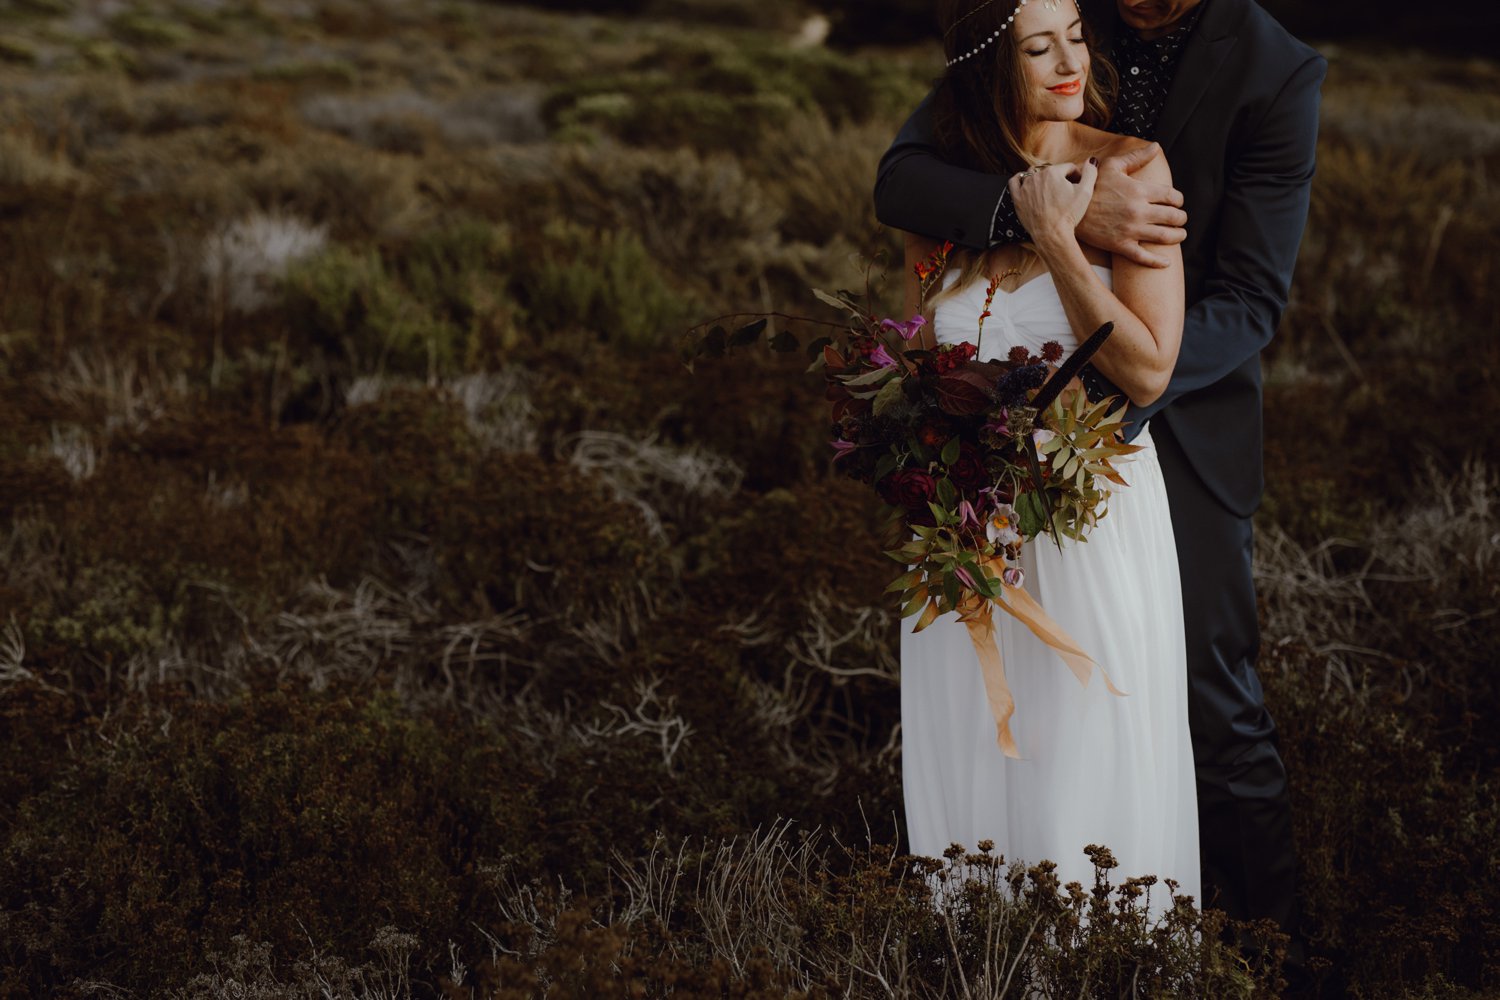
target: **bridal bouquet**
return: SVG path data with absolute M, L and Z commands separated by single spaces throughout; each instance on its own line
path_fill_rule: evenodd
M 933 351 L 914 344 L 925 322 L 920 314 L 907 321 L 879 318 L 859 305 L 851 293 L 813 292 L 822 301 L 846 312 L 849 319 L 837 337 L 822 337 L 808 347 L 816 356 L 809 371 L 822 371 L 831 408 L 834 462 L 846 475 L 871 485 L 890 508 L 890 525 L 899 544 L 886 553 L 907 568 L 887 589 L 900 594 L 903 616 L 920 615 L 913 631 L 925 629 L 947 611 L 955 611 L 968 627 L 981 663 L 1002 749 L 1010 756 L 1019 756 L 1007 725 L 1014 708 L 993 634 L 992 608 L 1004 609 L 1055 650 L 1084 685 L 1096 665 L 1024 590 L 1020 556 L 1023 543 L 1048 534 L 1060 546 L 1064 538 L 1080 541 L 1106 513 L 1111 484 L 1126 485 L 1111 461 L 1140 449 L 1120 440 L 1126 405 L 1111 410 L 1112 398 L 1090 403 L 1075 376 L 1111 334 L 1112 324 L 1100 328 L 1061 365 L 1062 346 L 1048 342 L 1039 357 L 1017 346 L 1004 361 L 979 361 L 984 321 L 998 284 L 994 281 L 972 342 L 939 344 Z M 725 346 L 751 343 L 766 326 L 764 318 L 729 334 L 717 327 L 699 342 L 697 354 L 722 354 Z M 945 244 L 916 270 L 924 294 L 945 268 L 952 244 Z M 771 343 L 777 350 L 795 349 L 796 339 L 784 330 Z

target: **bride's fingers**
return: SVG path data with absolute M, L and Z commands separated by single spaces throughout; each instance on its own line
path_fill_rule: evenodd
M 1091 200 L 1098 177 L 1098 171 L 1097 162 L 1092 158 L 1078 165 L 1080 197 Z

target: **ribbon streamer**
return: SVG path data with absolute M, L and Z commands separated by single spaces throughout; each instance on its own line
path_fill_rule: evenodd
M 1108 691 L 1117 696 L 1127 696 L 1112 681 L 1105 670 L 1083 651 L 1058 623 L 1023 588 L 1001 583 L 1002 599 L 992 600 L 971 592 L 958 607 L 959 618 L 967 628 L 980 664 L 988 701 L 997 726 L 997 743 L 1008 758 L 1023 759 L 1010 729 L 1015 703 L 1007 682 L 1003 661 L 995 635 L 993 608 L 998 607 L 1015 618 L 1047 646 L 1054 650 L 1086 689 L 1095 669 L 1103 677 Z M 1003 561 L 996 561 L 993 565 L 997 578 L 1004 567 Z

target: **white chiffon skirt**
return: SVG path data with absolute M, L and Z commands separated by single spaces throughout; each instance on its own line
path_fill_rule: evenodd
M 1026 589 L 1128 695 L 1114 696 L 1097 675 L 1083 688 L 1059 658 L 1014 619 L 997 609 L 995 631 L 1016 705 L 1011 727 L 1023 759 L 1007 759 L 999 747 L 976 655 L 966 627 L 950 612 L 914 635 L 915 617 L 903 620 L 901 643 L 902 749 L 905 811 L 912 854 L 939 857 L 954 842 L 971 851 L 985 838 L 1010 862 L 1054 861 L 1062 885 L 1075 880 L 1092 889 L 1094 869 L 1083 848 L 1093 843 L 1109 848 L 1121 866 L 1110 873 L 1112 883 L 1147 873 L 1174 879 L 1201 904 L 1195 781 L 1187 711 L 1187 681 L 1180 581 L 1167 497 L 1148 426 L 1134 441 L 1146 449 L 1117 463 L 1129 485 L 1111 495 L 1108 512 L 1083 543 L 1064 541 L 1061 552 L 1049 536 L 1025 545 L 1022 555 Z M 1169 893 L 1160 884 L 1150 892 L 1153 918 L 1170 906 Z

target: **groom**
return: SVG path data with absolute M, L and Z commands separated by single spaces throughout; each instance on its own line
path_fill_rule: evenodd
M 1252 570 L 1252 522 L 1263 489 L 1260 351 L 1270 342 L 1284 309 L 1309 203 L 1325 59 L 1292 37 L 1252 0 L 1078 0 L 1101 53 L 1110 56 L 1121 77 L 1112 130 L 1156 141 L 1166 153 L 1181 191 L 1148 185 L 1131 177 L 1156 151 L 1102 162 L 1090 211 L 1078 228 L 1080 240 L 1148 265 L 1163 265 L 1141 243 L 1183 244 L 1188 309 L 1181 350 L 1169 388 L 1155 403 L 1128 412 L 1135 429 L 1149 417 L 1170 499 L 1184 599 L 1189 669 L 1189 714 L 1195 759 L 1205 900 L 1239 919 L 1272 917 L 1294 938 L 1289 977 L 1301 978 L 1301 950 L 1295 931 L 1295 870 L 1285 773 L 1255 667 L 1259 638 Z M 880 163 L 875 193 L 877 216 L 886 225 L 978 249 L 1027 239 L 1007 196 L 1007 178 L 968 171 L 940 161 L 933 147 L 928 98 L 915 110 Z

